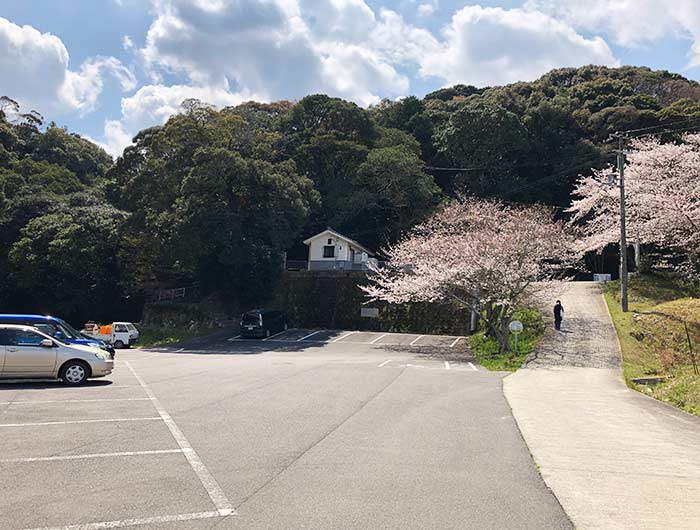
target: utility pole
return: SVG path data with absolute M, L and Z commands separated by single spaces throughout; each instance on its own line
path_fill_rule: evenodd
M 621 298 L 621 307 L 623 312 L 628 312 L 628 277 L 627 254 L 626 222 L 625 199 L 625 182 L 624 177 L 625 155 L 624 149 L 626 138 L 623 134 L 617 133 L 618 143 L 618 154 L 617 159 L 619 178 L 620 202 L 620 276 Z

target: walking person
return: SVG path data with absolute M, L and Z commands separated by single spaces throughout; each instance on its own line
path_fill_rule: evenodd
M 560 300 L 557 300 L 553 310 L 554 314 L 555 329 L 560 331 L 561 327 L 562 318 L 563 318 L 562 314 L 564 310 Z

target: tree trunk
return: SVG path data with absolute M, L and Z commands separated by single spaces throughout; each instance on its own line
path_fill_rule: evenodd
M 479 290 L 474 288 L 472 299 L 471 314 L 470 325 L 469 330 L 471 334 L 475 333 L 478 329 L 479 323 Z
M 492 338 L 496 337 L 496 332 L 493 330 L 496 324 L 495 311 L 494 307 L 492 303 L 488 303 L 485 307 L 486 316 L 485 314 L 487 326 L 486 325 L 485 336 Z
M 499 347 L 499 353 L 503 354 L 510 351 L 510 343 L 509 320 L 507 316 L 505 308 L 503 308 L 499 320 L 497 324 L 497 336 Z

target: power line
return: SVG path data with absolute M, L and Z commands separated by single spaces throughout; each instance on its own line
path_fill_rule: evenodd
M 642 128 L 620 131 L 620 134 L 628 134 L 647 131 L 655 129 L 664 128 L 670 127 L 676 125 L 681 125 L 692 122 L 699 121 L 700 117 L 699 117 L 663 124 Z
M 482 170 L 487 169 L 491 166 L 478 166 L 467 168 L 453 168 L 443 167 L 427 166 L 423 166 L 423 169 L 434 171 L 445 171 L 464 172 Z
M 593 157 L 604 159 L 610 155 L 605 154 L 595 155 L 592 154 L 586 157 L 581 157 L 581 155 L 574 155 L 563 157 L 542 159 L 543 161 L 523 163 L 510 166 L 510 168 L 533 167 L 539 167 L 547 165 L 551 163 L 561 162 L 578 159 L 581 160 L 587 160 Z M 464 172 L 494 169 L 494 164 L 489 165 L 475 166 L 461 168 L 455 167 L 423 166 L 424 169 L 434 171 L 443 171 Z
M 520 186 L 510 189 L 503 194 L 502 197 L 508 197 L 518 192 L 559 178 L 569 173 L 570 172 L 602 160 L 606 160 L 611 155 L 605 155 L 601 156 L 597 155 L 582 159 L 580 163 L 557 172 L 524 184 Z M 463 170 L 473 170 L 477 168 L 459 168 Z M 434 168 L 439 169 L 447 170 L 451 168 Z M 490 168 L 492 166 L 486 166 L 488 167 L 478 169 Z M 563 207 L 554 207 L 557 208 L 566 209 Z M 545 164 L 537 164 L 541 166 Z M 508 202 L 504 198 L 504 202 Z
M 697 125 L 680 129 L 673 129 L 675 130 L 668 129 L 655 132 L 646 133 L 635 135 L 631 135 L 630 138 L 639 138 L 669 133 L 674 133 L 690 131 L 700 128 L 700 124 Z
M 601 159 L 598 157 L 594 157 L 586 160 L 579 164 L 541 178 L 527 183 L 515 188 L 511 188 L 508 192 L 504 193 L 506 197 L 516 192 L 553 180 L 565 175 L 570 172 L 593 163 Z

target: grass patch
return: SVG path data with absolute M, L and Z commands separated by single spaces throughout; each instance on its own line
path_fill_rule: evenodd
M 688 322 L 691 343 L 697 354 L 700 347 L 700 299 L 697 292 L 693 287 L 662 276 L 638 276 L 630 279 L 628 294 L 630 312 L 622 313 L 620 306 L 619 282 L 611 282 L 605 286 L 604 293 L 621 346 L 624 378 L 629 387 L 666 402 L 693 414 L 700 414 L 700 376 L 694 375 L 688 356 L 689 350 L 688 341 L 682 321 Z M 654 386 L 637 385 L 631 380 L 649 376 L 662 376 L 666 380 Z
M 655 387 L 650 387 L 650 390 L 645 392 L 654 397 L 695 415 L 700 415 L 700 377 L 694 375 L 691 370 L 678 371 L 666 382 Z
M 172 327 L 142 326 L 138 326 L 139 332 L 139 342 L 138 347 L 144 347 L 161 346 L 173 344 L 192 338 L 209 334 L 219 328 L 194 326 Z
M 478 332 L 470 336 L 470 345 L 471 351 L 481 365 L 490 370 L 501 371 L 515 371 L 521 367 L 528 355 L 532 353 L 538 344 L 545 330 L 545 324 L 541 312 L 533 308 L 523 308 L 516 311 L 513 319 L 521 321 L 525 327 L 518 339 L 518 347 L 516 352 L 514 338 L 511 334 L 511 352 L 500 354 L 498 350 L 498 343 L 496 339 L 487 337 L 483 331 Z

